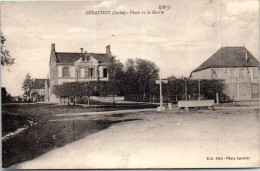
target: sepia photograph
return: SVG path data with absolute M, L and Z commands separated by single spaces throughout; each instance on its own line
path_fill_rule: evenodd
M 260 153 L 259 72 L 259 0 L 95 0 L 73 1 L 49 1 L 1 1 L 1 91 L 2 169 L 146 169 L 231 168 L 260 168 Z

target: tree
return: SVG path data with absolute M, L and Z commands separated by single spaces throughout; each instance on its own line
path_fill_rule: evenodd
M 84 82 L 86 83 L 81 83 L 80 86 L 79 90 L 80 89 L 81 89 L 82 95 L 83 96 L 87 96 L 88 100 L 88 107 L 90 104 L 90 96 L 93 95 L 94 91 L 95 91 L 96 87 L 97 86 L 95 82 Z
M 138 86 L 138 79 L 136 69 L 135 61 L 132 59 L 128 59 L 126 62 L 125 66 L 125 70 L 124 75 L 125 75 L 123 79 L 124 91 L 124 95 L 131 94 L 139 93 Z
M 167 94 L 170 97 L 178 97 L 178 100 L 184 100 L 185 98 L 185 81 L 186 79 L 187 93 L 188 97 L 189 97 L 192 99 L 197 100 L 199 96 L 199 80 L 194 80 L 186 78 L 181 79 L 169 80 L 169 83 L 165 85 L 165 87 L 163 90 L 163 94 Z M 219 95 L 222 95 L 224 87 L 222 80 L 213 79 L 211 80 L 200 80 L 200 94 L 203 98 L 208 99 L 215 99 L 216 95 L 216 93 L 219 93 Z
M 154 95 L 157 89 L 158 89 L 155 83 L 155 82 L 159 77 L 159 69 L 153 62 L 146 60 L 138 58 L 136 59 L 128 59 L 125 66 L 124 89 L 124 94 L 144 94 L 144 95 L 153 93 Z
M 113 97 L 113 106 L 115 106 L 115 95 L 122 94 L 123 92 L 123 80 L 124 76 L 123 65 L 120 61 L 115 59 L 115 57 L 112 57 L 110 63 L 110 65 L 108 67 L 108 71 L 109 81 L 106 88 L 107 94 L 111 94 Z
M 172 81 L 177 79 L 178 78 L 173 75 L 169 76 L 171 77 L 167 77 L 167 80 Z
M 62 102 L 61 99 L 63 98 L 63 94 L 62 87 L 61 85 L 54 85 L 53 88 L 53 93 L 59 97 L 60 98 L 60 102 Z M 65 103 L 65 102 L 64 101 L 64 103 Z
M 152 62 L 147 60 L 141 59 L 136 59 L 136 70 L 138 81 L 139 93 L 144 94 L 144 95 L 148 93 L 153 89 L 157 89 L 154 87 L 156 86 L 155 81 L 156 80 L 159 78 L 159 68 Z
M 10 54 L 8 50 L 4 49 L 4 44 L 6 40 L 5 35 L 4 37 L 3 33 L 1 33 L 1 45 L 2 43 L 1 50 L 1 65 L 4 66 L 10 66 L 14 64 L 14 60 L 15 60 Z
M 1 99 L 3 104 L 4 103 L 8 100 L 6 100 L 7 98 L 7 92 L 5 87 L 1 87 L 1 91 L 2 99 Z
M 31 77 L 29 73 L 27 73 L 24 80 L 22 86 L 23 91 L 24 89 L 24 95 L 25 95 L 31 99 L 31 90 L 33 86 L 33 79 L 32 81 Z

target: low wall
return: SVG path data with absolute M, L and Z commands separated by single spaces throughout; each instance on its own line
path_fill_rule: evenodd
M 178 106 L 179 108 L 186 107 L 200 107 L 213 106 L 214 104 L 214 100 L 192 100 L 190 101 L 178 101 Z
M 113 97 L 108 97 L 96 96 L 90 96 L 90 99 L 104 102 L 112 102 L 113 100 Z M 114 97 L 115 99 L 115 101 L 124 101 L 124 97 L 122 96 L 116 96 L 118 97 Z

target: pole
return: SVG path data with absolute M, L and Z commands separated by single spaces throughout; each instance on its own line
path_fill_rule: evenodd
M 73 116 L 73 130 L 72 135 L 73 133 L 72 137 L 73 135 L 73 140 L 71 141 L 74 141 L 75 140 L 74 135 L 74 114 Z
M 200 79 L 198 83 L 199 83 L 199 100 L 201 100 L 200 95 Z
M 162 92 L 162 81 L 160 77 L 160 109 L 162 110 L 163 101 Z
M 216 101 L 218 105 L 219 103 L 219 95 L 220 94 L 216 93 Z
M 185 78 L 185 101 L 187 101 L 187 80 Z

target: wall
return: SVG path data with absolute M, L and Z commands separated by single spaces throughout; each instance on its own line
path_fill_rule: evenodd
M 63 78 L 63 67 L 69 67 L 69 77 L 71 78 L 75 78 L 75 67 L 74 66 L 66 65 L 59 65 L 57 66 L 58 70 L 57 68 L 58 74 L 58 78 L 60 78 L 58 79 Z
M 235 97 L 235 100 L 245 100 L 252 99 L 252 84 L 257 84 L 259 87 L 259 67 L 236 67 L 230 68 L 232 67 L 228 68 L 214 68 L 212 69 L 210 68 L 196 72 L 195 72 L 191 74 L 191 79 L 219 79 L 223 79 L 225 84 L 225 86 L 224 93 L 231 97 L 231 98 Z M 243 77 L 239 76 L 243 74 Z
M 90 96 L 90 100 L 91 99 L 104 102 L 113 102 L 113 98 L 114 97 L 108 97 L 94 96 Z M 115 101 L 124 101 L 124 96 L 116 96 L 115 98 L 114 96 Z
M 233 68 L 214 68 L 212 69 L 210 68 L 203 70 L 191 73 L 191 79 L 210 79 L 214 78 L 219 79 L 224 79 L 225 83 L 249 83 L 247 82 L 254 83 L 258 83 L 259 81 L 259 67 L 237 67 Z M 244 77 L 242 78 L 239 77 L 239 73 L 240 69 L 243 69 L 243 73 Z M 254 75 L 253 70 L 255 69 L 257 72 L 258 70 L 257 74 Z M 232 70 L 234 71 L 234 75 L 231 74 Z

